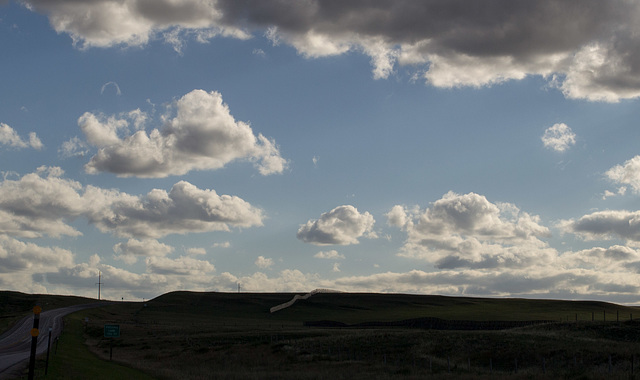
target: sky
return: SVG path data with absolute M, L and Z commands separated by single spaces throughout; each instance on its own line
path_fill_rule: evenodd
M 103 299 L 145 300 L 170 291 L 306 292 L 318 288 L 355 292 L 381 292 L 462 296 L 591 299 L 628 304 L 640 304 L 640 12 L 640 2 L 621 0 L 373 1 L 271 0 L 0 0 L 0 290 L 97 297 L 99 273 Z

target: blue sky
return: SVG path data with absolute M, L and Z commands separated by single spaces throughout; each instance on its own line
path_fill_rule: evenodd
M 504 297 L 595 299 L 626 303 L 639 303 L 640 243 L 640 158 L 638 121 L 640 88 L 639 6 L 627 1 L 492 1 L 469 4 L 463 1 L 385 2 L 128 0 L 0 1 L 0 47 L 2 51 L 0 89 L 0 289 L 95 296 L 98 271 L 103 277 L 102 295 L 114 299 L 146 299 L 172 290 L 235 291 L 239 282 L 245 291 L 307 291 L 315 289 Z

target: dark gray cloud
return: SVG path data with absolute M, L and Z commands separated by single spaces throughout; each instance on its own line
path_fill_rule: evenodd
M 195 35 L 200 42 L 217 35 L 248 38 L 253 34 L 267 34 L 272 40 L 293 45 L 303 56 L 312 57 L 342 54 L 348 51 L 358 51 L 371 57 L 374 78 L 386 78 L 393 72 L 396 64 L 414 64 L 428 83 L 439 87 L 480 86 L 537 75 L 548 77 L 567 97 L 604 101 L 612 101 L 640 96 L 640 49 L 638 16 L 640 4 L 634 1 L 618 0 L 605 1 L 593 0 L 493 0 L 478 2 L 462 0 L 372 0 L 342 1 L 320 0 L 222 0 L 215 2 L 203 2 L 199 0 L 132 0 L 125 3 L 117 0 L 24 0 L 25 4 L 35 10 L 47 14 L 55 31 L 69 33 L 79 47 L 126 45 L 142 45 L 161 34 L 180 51 L 181 43 L 177 39 Z

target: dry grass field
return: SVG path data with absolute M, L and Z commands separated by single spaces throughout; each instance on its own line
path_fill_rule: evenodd
M 640 371 L 640 309 L 599 302 L 508 299 L 490 299 L 384 294 L 318 294 L 271 315 L 268 308 L 289 301 L 294 294 L 207 293 L 173 292 L 144 303 L 119 303 L 102 308 L 86 310 L 67 317 L 67 326 L 74 327 L 90 351 L 103 360 L 108 361 L 112 344 L 113 361 L 139 370 L 157 379 L 324 379 L 461 378 L 626 378 Z M 551 322 L 503 330 L 473 330 L 475 324 L 485 327 L 487 322 L 547 320 Z M 435 317 L 447 321 L 465 321 L 452 325 L 454 330 L 442 330 L 397 322 Z M 103 337 L 103 324 L 120 324 L 121 337 L 111 340 Z M 311 321 L 338 322 L 348 327 L 309 327 L 304 324 Z M 634 313 L 639 320 L 629 320 Z

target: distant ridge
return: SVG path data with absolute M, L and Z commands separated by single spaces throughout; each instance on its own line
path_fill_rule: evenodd
M 343 293 L 337 290 L 325 289 L 316 289 L 304 295 L 300 295 L 296 294 L 293 299 L 287 302 L 270 308 L 270 313 L 273 313 L 291 306 L 298 300 L 302 299 L 305 300 L 314 295 L 318 293 Z

